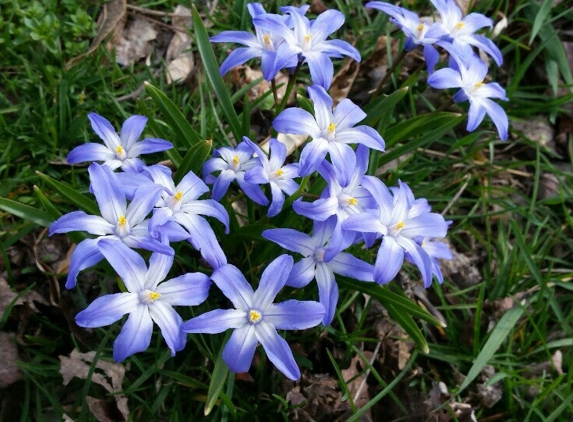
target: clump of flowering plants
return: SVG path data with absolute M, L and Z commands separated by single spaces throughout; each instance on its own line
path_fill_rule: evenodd
M 417 81 L 411 80 L 387 95 L 384 77 L 368 103 L 361 106 L 347 97 L 337 102 L 329 92 L 336 66 L 343 59 L 361 61 L 361 54 L 350 42 L 336 38 L 347 17 L 333 9 L 312 17 L 307 7 L 282 7 L 279 13 L 268 13 L 259 3 L 248 4 L 254 31 L 225 31 L 210 38 L 197 12 L 192 15 L 195 37 L 209 83 L 215 93 L 221 128 L 206 140 L 164 94 L 148 83 L 146 91 L 172 132 L 153 124 L 156 137 L 138 140 L 146 128 L 147 118 L 136 114 L 125 121 L 119 133 L 98 111 L 87 115 L 94 132 L 104 143 L 85 143 L 69 152 L 68 164 L 88 163 L 89 195 L 80 195 L 62 181 L 41 177 L 80 209 L 63 215 L 42 196 L 47 212 L 36 219 L 49 225 L 50 235 L 71 233 L 77 246 L 72 255 L 65 287 L 72 288 L 82 283 L 83 271 L 104 261 L 121 282 L 115 290 L 96 299 L 76 316 L 77 325 L 91 328 L 109 325 L 127 316 L 113 346 L 113 357 L 120 362 L 137 353 L 145 353 L 157 324 L 171 356 L 197 344 L 204 350 L 206 334 L 226 333 L 207 357 L 214 362 L 206 410 L 210 412 L 230 372 L 249 372 L 255 365 L 265 365 L 264 356 L 287 378 L 297 381 L 301 376 L 300 353 L 294 353 L 289 342 L 295 341 L 300 330 L 321 330 L 337 321 L 340 292 L 357 291 L 378 299 L 424 352 L 428 346 L 412 316 L 440 326 L 441 322 L 410 300 L 392 283 L 405 264 L 426 289 L 444 280 L 438 260 L 452 257 L 444 241 L 451 222 L 432 209 L 432 202 L 420 196 L 406 178 L 381 176 L 378 170 L 392 159 L 438 139 L 465 119 L 462 114 L 433 110 L 388 127 L 391 112 Z M 411 11 L 383 2 L 369 2 L 366 7 L 386 13 L 405 34 L 404 51 L 422 50 L 428 66 L 424 82 L 437 89 L 460 89 L 451 98 L 455 103 L 469 101 L 467 131 L 474 131 L 488 114 L 503 141 L 509 136 L 507 116 L 495 99 L 506 100 L 504 89 L 496 82 L 486 82 L 488 66 L 477 53 L 480 49 L 500 65 L 503 57 L 493 42 L 477 31 L 492 24 L 490 18 L 474 13 L 464 17 L 453 1 L 433 1 L 442 19 L 422 20 Z M 255 140 L 251 124 L 252 104 L 236 105 L 222 76 L 253 58 L 274 89 L 265 94 L 275 100 L 272 129 Z M 241 44 L 219 66 L 211 42 Z M 306 141 L 293 152 L 282 141 L 286 135 L 306 135 Z M 280 72 L 290 75 L 284 97 L 280 100 L 275 79 Z M 146 163 L 139 155 L 166 153 L 169 163 Z M 293 105 L 287 102 L 294 89 L 298 94 Z

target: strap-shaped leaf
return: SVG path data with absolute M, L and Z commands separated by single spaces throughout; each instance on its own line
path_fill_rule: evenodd
M 388 304 L 384 304 L 389 314 L 406 332 L 412 339 L 424 354 L 429 353 L 429 348 L 425 338 L 423 334 L 418 326 L 414 320 L 409 314 L 405 313 L 398 309 L 394 305 Z
M 0 197 L 0 209 L 23 219 L 31 221 L 44 227 L 47 227 L 54 221 L 48 213 L 37 208 L 32 207 L 7 198 Z
M 377 299 L 386 307 L 391 306 L 398 312 L 405 313 L 425 321 L 435 326 L 439 326 L 444 327 L 443 322 L 433 316 L 408 298 L 392 291 L 387 287 L 371 282 L 364 282 L 347 279 L 341 277 L 336 279 L 340 285 L 369 295 Z
M 241 124 L 232 102 L 227 88 L 219 72 L 219 68 L 207 31 L 195 6 L 193 4 L 192 11 L 192 15 L 193 27 L 199 52 L 204 66 L 206 75 L 211 85 L 220 104 L 235 140 L 238 142 L 242 139 Z
M 100 214 L 99 208 L 95 201 L 88 197 L 78 192 L 78 191 L 67 184 L 58 181 L 40 172 L 36 172 L 37 175 L 55 190 L 79 208 L 89 214 L 96 215 Z
M 408 92 L 409 87 L 405 87 L 397 90 L 389 95 L 377 98 L 372 102 L 367 104 L 363 109 L 367 114 L 367 117 L 360 123 L 371 126 L 379 126 L 381 129 L 386 127 L 389 119 L 393 112 L 396 106 Z
M 222 354 L 223 349 L 227 342 L 231 332 L 229 332 L 226 337 L 227 337 L 217 357 L 212 373 L 207 395 L 207 399 L 205 404 L 204 413 L 205 416 L 209 415 L 221 393 L 230 370 L 226 363 L 223 361 Z
M 205 140 L 198 143 L 186 153 L 178 168 L 174 178 L 177 185 L 183 177 L 191 171 L 198 175 L 204 163 L 207 158 L 211 153 L 213 141 L 211 140 Z

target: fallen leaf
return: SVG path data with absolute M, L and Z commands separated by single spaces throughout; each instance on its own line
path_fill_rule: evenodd
M 123 66 L 129 66 L 148 56 L 151 52 L 153 47 L 149 42 L 155 39 L 158 34 L 154 24 L 147 19 L 137 16 L 124 30 L 115 46 L 116 58 L 116 62 Z
M 349 394 L 353 398 L 355 406 L 360 409 L 370 401 L 370 397 L 366 380 L 368 373 L 367 371 L 363 370 L 364 363 L 360 356 L 354 356 L 350 363 L 349 368 L 341 370 L 342 376 L 347 385 Z M 364 350 L 363 354 L 369 361 L 372 353 Z M 369 410 L 363 415 L 371 420 L 372 416 L 370 410 Z
M 98 19 L 98 31 L 87 52 L 73 58 L 66 63 L 64 67 L 69 68 L 77 63 L 83 58 L 95 51 L 107 36 L 114 32 L 119 32 L 123 29 L 124 21 L 127 9 L 127 0 L 113 0 L 104 4 L 102 11 Z
M 188 31 L 176 30 L 167 50 L 166 59 L 168 63 L 166 73 L 166 78 L 169 85 L 173 82 L 184 81 L 191 73 L 194 67 L 194 62 L 193 55 L 191 51 L 191 37 Z M 178 5 L 175 10 L 172 19 L 172 26 L 175 28 L 191 28 L 191 9 Z
M 108 392 L 113 394 L 115 399 L 117 408 L 126 421 L 129 415 L 129 411 L 125 395 L 119 394 L 122 390 L 122 384 L 125 373 L 125 367 L 121 364 L 102 360 L 98 360 L 95 365 L 95 368 L 91 375 L 91 380 L 95 383 L 103 387 Z M 63 378 L 63 385 L 66 385 L 75 377 L 82 379 L 87 379 L 89 375 L 91 365 L 95 356 L 96 352 L 81 353 L 74 349 L 71 353 L 69 357 L 59 355 L 61 365 L 59 371 Z
M 11 334 L 0 331 L 0 388 L 5 388 L 22 378 L 22 374 L 16 362 L 18 361 L 18 352 L 16 347 L 14 334 Z M 2 314 L 1 310 L 0 314 Z

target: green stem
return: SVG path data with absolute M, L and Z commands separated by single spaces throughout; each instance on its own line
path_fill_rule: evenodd
M 275 115 L 277 115 L 284 110 L 294 87 L 296 84 L 297 77 L 300 70 L 302 66 L 302 62 L 299 62 L 296 67 L 292 75 L 290 75 L 289 80 L 286 89 L 285 94 L 278 108 L 275 109 Z
M 275 109 L 276 110 L 279 105 L 278 95 L 277 90 L 276 82 L 276 78 L 273 78 L 271 82 L 272 89 L 274 101 Z
M 407 51 L 403 50 L 399 54 L 393 61 L 392 65 L 387 71 L 385 75 L 379 84 L 376 90 L 372 96 L 371 101 L 376 98 L 380 95 L 382 91 L 384 86 L 393 73 L 408 53 Z

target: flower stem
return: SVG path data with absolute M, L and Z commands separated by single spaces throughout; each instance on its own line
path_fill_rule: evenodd
M 300 70 L 302 66 L 302 62 L 299 62 L 296 67 L 294 71 L 290 76 L 286 89 L 285 94 L 278 108 L 275 108 L 275 115 L 277 115 L 284 110 L 294 87 L 296 85 L 296 81 Z
M 379 84 L 376 90 L 370 99 L 372 100 L 376 98 L 380 95 L 382 91 L 384 86 L 393 73 L 408 53 L 407 51 L 403 50 L 399 54 L 393 61 L 392 65 L 387 71 L 385 75 Z

